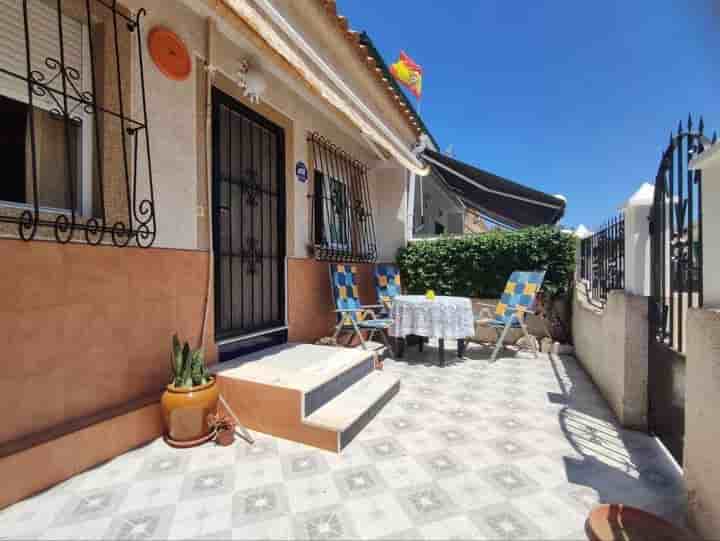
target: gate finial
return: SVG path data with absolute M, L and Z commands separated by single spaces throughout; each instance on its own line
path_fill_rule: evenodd
M 682 122 L 680 119 L 678 129 L 678 136 L 681 136 L 683 130 L 682 129 Z
M 700 116 L 699 127 L 699 134 L 702 135 L 704 130 L 704 120 L 702 115 Z
M 692 122 L 691 113 L 689 113 L 688 116 L 687 129 L 689 133 L 692 132 Z
M 712 144 L 714 145 L 717 141 L 717 133 L 715 130 L 713 133 L 713 137 L 711 143 Z

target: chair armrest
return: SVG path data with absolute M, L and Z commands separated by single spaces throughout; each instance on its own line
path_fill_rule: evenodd
M 536 312 L 537 311 L 533 310 L 527 308 L 523 306 L 509 305 L 507 305 L 507 308 L 519 312 L 526 314 L 535 314 Z
M 349 313 L 363 312 L 368 311 L 364 308 L 348 308 L 346 309 L 337 309 L 333 310 L 333 312 L 338 313 L 344 313 L 351 312 Z
M 473 303 L 473 307 L 479 307 L 495 309 L 498 306 L 484 303 L 479 303 L 475 302 L 477 303 Z

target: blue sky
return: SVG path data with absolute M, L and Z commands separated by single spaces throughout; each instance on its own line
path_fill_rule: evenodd
M 644 181 L 653 181 L 661 153 L 679 122 L 703 113 L 707 133 L 720 126 L 720 9 L 712 7 L 714 0 L 651 0 L 587 2 L 550 0 L 509 2 L 505 0 L 338 0 L 339 12 L 347 16 L 353 29 L 367 31 L 388 63 L 394 62 L 401 48 L 425 68 L 421 115 L 444 151 L 451 143 L 456 157 L 497 174 L 553 194 L 560 193 L 569 198 L 565 224 L 595 226 L 608 217 Z

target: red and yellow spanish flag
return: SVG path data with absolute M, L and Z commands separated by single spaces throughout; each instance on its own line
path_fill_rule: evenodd
M 401 51 L 400 56 L 397 62 L 391 65 L 390 71 L 394 78 L 402 84 L 419 100 L 422 92 L 422 76 L 423 72 L 422 68 L 409 57 L 405 52 Z

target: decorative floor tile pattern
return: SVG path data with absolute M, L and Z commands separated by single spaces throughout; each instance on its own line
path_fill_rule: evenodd
M 252 447 L 239 440 L 233 447 L 223 448 L 210 444 L 191 450 L 169 449 L 160 439 L 77 476 L 41 494 L 0 511 L 0 538 L 209 539 L 583 539 L 583 524 L 589 510 L 599 502 L 623 502 L 653 511 L 676 523 L 683 520 L 685 505 L 682 478 L 653 438 L 620 427 L 584 371 L 572 357 L 534 358 L 529 354 L 506 351 L 495 364 L 488 363 L 489 349 L 470 343 L 464 360 L 453 358 L 449 347 L 447 368 L 435 365 L 437 351 L 431 342 L 422 354 L 412 347 L 404 360 L 386 360 L 385 369 L 402 379 L 400 391 L 340 455 L 260 434 Z

